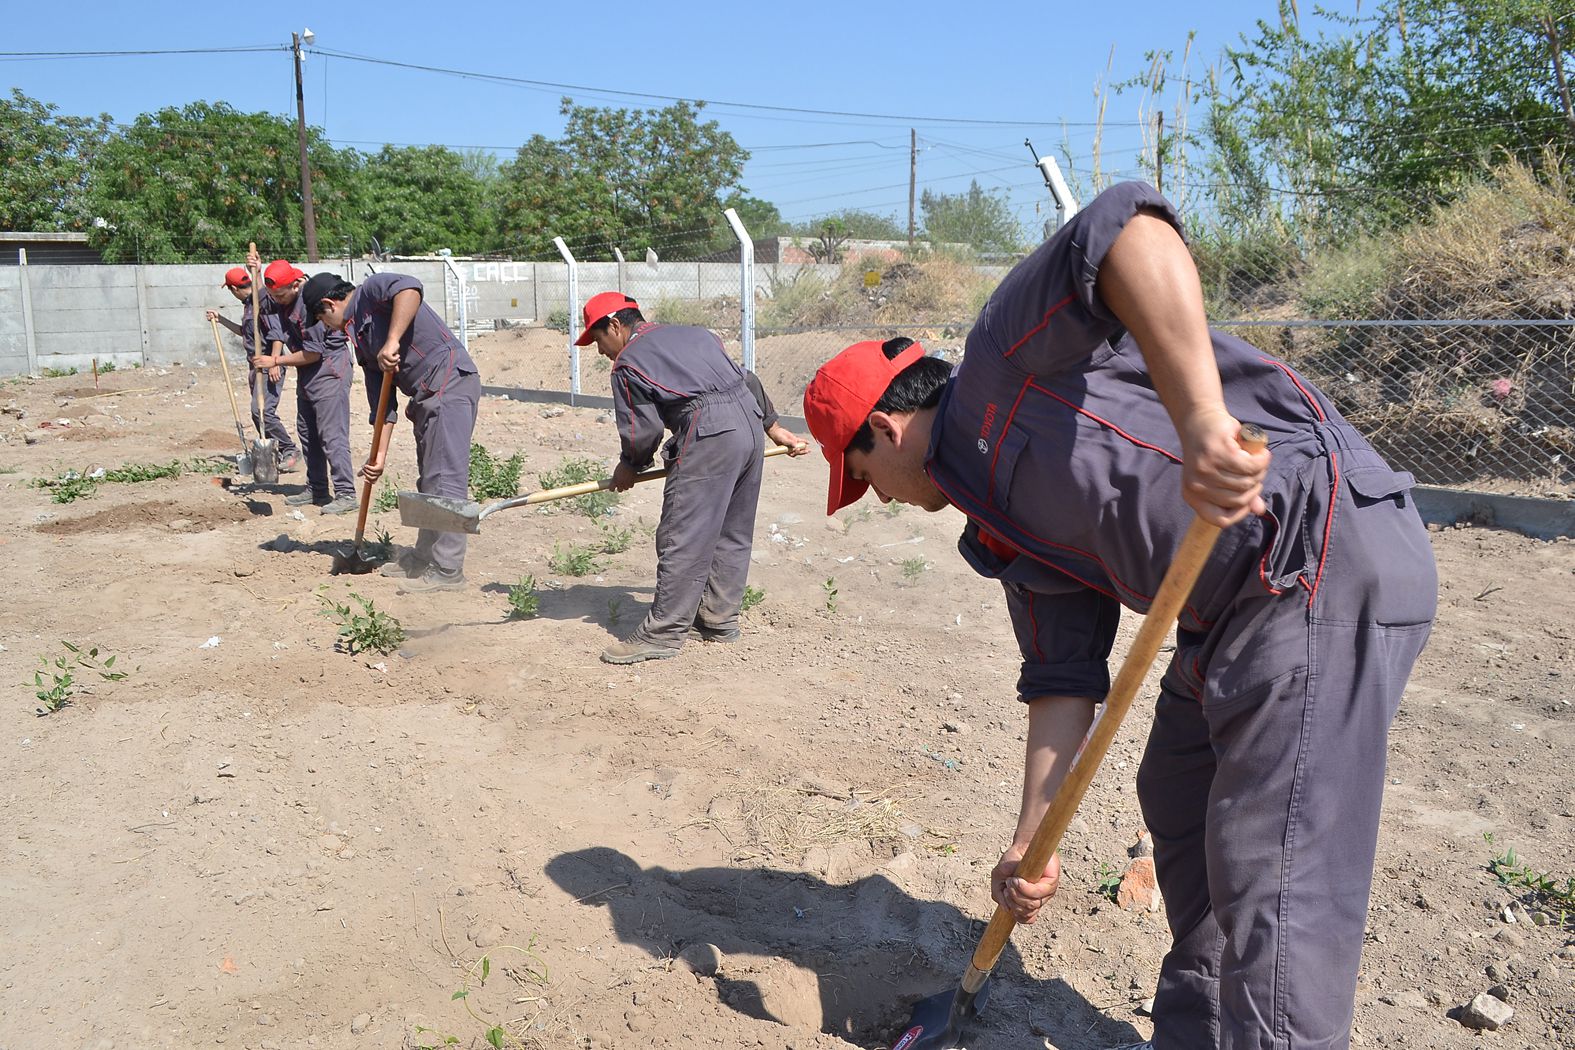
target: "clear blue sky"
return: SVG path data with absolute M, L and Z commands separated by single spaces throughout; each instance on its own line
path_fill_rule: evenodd
M 559 96 L 595 105 L 660 106 L 664 101 L 610 93 L 640 92 L 712 101 L 706 112 L 753 153 L 743 181 L 752 194 L 775 202 L 790 220 L 855 206 L 906 217 L 909 127 L 917 128 L 919 187 L 958 193 L 976 176 L 984 187 L 1004 191 L 1028 230 L 1053 211 L 1023 143 L 1025 135 L 1086 178 L 1095 142 L 1096 81 L 1122 81 L 1143 71 L 1148 49 L 1181 49 L 1196 30 L 1188 73 L 1200 81 L 1223 47 L 1278 11 L 1272 0 L 1186 5 L 1171 0 L 1109 0 L 1093 3 L 776 3 L 585 4 L 339 3 L 312 6 L 89 2 L 75 6 L 11 5 L 0 50 L 22 52 L 280 46 L 279 52 L 1 61 L 6 83 L 74 115 L 106 112 L 123 123 L 143 112 L 197 100 L 224 101 L 244 111 L 295 113 L 289 33 L 309 26 L 319 48 L 382 59 L 603 89 L 528 87 L 358 62 L 309 52 L 305 69 L 307 117 L 339 145 L 374 150 L 384 142 L 490 148 L 506 159 L 530 134 L 560 134 Z M 1102 140 L 1103 170 L 1138 175 L 1138 93 L 1109 94 Z M 750 110 L 723 102 L 886 115 L 880 119 Z M 1168 122 L 1175 107 L 1173 87 L 1164 99 Z

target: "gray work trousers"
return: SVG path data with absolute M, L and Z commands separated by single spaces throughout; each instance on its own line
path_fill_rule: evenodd
M 479 376 L 473 373 L 460 373 L 451 377 L 441 392 L 411 400 L 407 403 L 406 414 L 413 424 L 418 466 L 417 490 L 422 493 L 464 500 L 469 498 L 469 469 L 471 441 L 477 417 L 481 387 Z M 419 530 L 414 552 L 416 557 L 450 575 L 462 572 L 467 544 L 467 534 Z
M 298 379 L 297 411 L 297 431 L 306 466 L 307 483 L 314 496 L 322 497 L 330 494 L 335 498 L 355 495 L 355 473 L 352 467 L 349 440 L 350 411 L 349 406 L 350 374 L 346 365 L 346 375 L 341 379 L 319 374 L 304 382 Z
M 662 516 L 655 536 L 658 559 L 656 587 L 652 606 L 634 638 L 677 649 L 681 647 L 692 624 L 723 631 L 737 627 L 749 569 L 754 525 L 763 471 L 763 436 L 759 416 L 737 408 L 738 425 L 723 432 L 689 437 L 672 459 L 664 490 Z
M 1284 545 L 1296 580 L 1275 596 L 1264 581 L 1288 566 L 1250 567 L 1240 595 L 1204 635 L 1184 631 L 1165 679 L 1138 779 L 1138 796 L 1155 845 L 1156 869 L 1174 942 L 1163 963 L 1154 1006 L 1155 1050 L 1341 1050 L 1348 1046 L 1385 779 L 1387 732 L 1413 664 L 1426 642 L 1436 604 L 1436 574 L 1427 536 L 1403 484 L 1385 469 L 1369 468 L 1348 479 L 1327 478 L 1312 486 L 1298 536 Z M 1330 472 L 1329 461 L 1319 460 L 1311 469 Z
M 278 381 L 270 380 L 264 372 L 260 381 L 255 377 L 259 374 L 254 371 L 250 387 L 252 420 L 257 430 L 276 442 L 280 457 L 287 458 L 297 454 L 298 448 L 279 416 L 278 409 L 283 391 L 290 369 L 284 368 Z

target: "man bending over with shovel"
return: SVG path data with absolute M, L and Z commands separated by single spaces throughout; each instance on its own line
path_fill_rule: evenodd
M 795 456 L 808 453 L 808 445 L 780 424 L 758 380 L 728 357 L 718 337 L 707 328 L 647 323 L 636 301 L 611 290 L 592 297 L 583 308 L 584 329 L 576 345 L 596 344 L 599 353 L 613 362 L 611 380 L 622 451 L 610 487 L 625 492 L 655 457 L 667 428 L 674 434 L 662 449 L 669 467 L 656 539 L 658 559 L 656 590 L 651 609 L 640 626 L 626 639 L 608 646 L 600 656 L 605 663 L 628 664 L 674 656 L 688 637 L 729 643 L 740 637 L 739 618 L 747 578 L 762 470 L 762 432 Z
M 257 432 L 277 443 L 280 472 L 287 473 L 301 469 L 298 449 L 278 414 L 278 408 L 284 384 L 283 367 L 269 368 L 263 383 L 264 393 L 260 399 L 257 394 L 257 383 L 250 380 L 252 416 Z M 237 324 L 215 310 L 205 311 L 205 319 L 216 322 L 241 338 L 249 366 L 258 352 L 254 339 L 254 329 L 261 329 L 261 320 L 254 321 L 252 272 L 244 267 L 236 266 L 227 270 L 223 285 L 241 304 L 241 320 Z
M 416 278 L 396 273 L 374 273 L 358 287 L 331 273 L 319 273 L 306 282 L 302 293 L 309 316 L 318 317 L 327 328 L 344 332 L 365 375 L 373 423 L 384 381 L 392 381 L 409 400 L 405 413 L 413 424 L 418 464 L 417 490 L 425 494 L 468 499 L 470 447 L 482 389 L 476 365 L 443 320 L 423 300 L 423 286 Z M 420 529 L 415 547 L 382 569 L 384 574 L 404 579 L 401 594 L 459 589 L 464 586 L 463 565 L 467 543 L 465 534 Z M 360 471 L 372 483 L 383 474 L 392 427 L 384 427 L 381 440 Z M 387 421 L 397 420 L 397 400 L 390 398 Z
M 959 551 L 979 574 L 1001 580 L 1023 660 L 1017 693 L 1029 708 L 1023 799 L 1016 836 L 991 875 L 991 896 L 1020 922 L 1032 922 L 1059 882 L 1058 858 L 1043 873 L 1016 868 L 1110 685 L 1106 664 L 1122 606 L 1144 613 L 1193 515 L 1226 529 L 1183 610 L 1136 783 L 1174 941 L 1159 974 L 1152 1045 L 1159 1050 L 1343 1048 L 1347 1047 L 1384 783 L 1387 730 L 1435 613 L 1436 574 L 1426 533 L 1410 500 L 1411 476 L 1392 471 L 1319 390 L 1284 364 L 1206 325 L 1200 283 L 1173 207 L 1149 186 L 1134 182 L 1111 188 L 1007 276 L 981 312 L 956 371 L 905 339 L 855 344 L 821 368 L 805 392 L 805 415 L 831 466 L 828 514 L 865 493 L 934 510 L 953 505 L 967 517 Z M 1266 430 L 1271 451 L 1251 454 L 1237 444 L 1241 421 Z

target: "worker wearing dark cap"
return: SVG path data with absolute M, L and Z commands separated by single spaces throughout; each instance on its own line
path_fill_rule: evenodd
M 608 646 L 600 656 L 607 663 L 626 664 L 675 656 L 687 637 L 726 642 L 737 640 L 762 471 L 762 432 L 800 456 L 809 446 L 781 425 L 758 383 L 728 356 L 717 336 L 705 328 L 646 323 L 637 302 L 617 291 L 592 296 L 583 309 L 584 329 L 576 345 L 596 344 L 599 353 L 613 362 L 611 378 L 622 453 L 612 478 L 612 489 L 625 492 L 662 449 L 668 471 L 656 541 L 658 559 L 656 593 L 644 622 L 626 639 Z M 661 447 L 665 429 L 673 436 Z
M 278 414 L 278 406 L 284 385 L 284 372 L 282 366 L 269 369 L 263 384 L 248 380 L 253 421 L 257 431 L 275 442 L 279 457 L 279 471 L 292 472 L 300 468 L 299 450 Z M 206 319 L 215 321 L 241 338 L 249 365 L 258 351 L 254 343 L 254 321 L 251 271 L 238 265 L 227 271 L 222 285 L 241 303 L 241 320 L 238 325 L 215 310 L 205 311 Z M 259 385 L 264 390 L 262 397 L 257 396 Z
M 416 278 L 396 273 L 372 274 L 358 287 L 331 273 L 319 273 L 304 284 L 303 296 L 309 316 L 317 317 L 328 330 L 344 333 L 366 377 L 368 399 L 374 414 L 383 383 L 391 378 L 408 400 L 406 414 L 413 424 L 418 464 L 417 490 L 423 493 L 463 500 L 468 498 L 470 445 L 478 412 L 481 384 L 475 363 L 442 319 L 423 300 L 424 288 Z M 462 588 L 464 584 L 463 565 L 467 545 L 465 534 L 422 529 L 414 547 L 382 570 L 407 581 L 400 588 L 405 594 Z M 384 427 L 382 440 L 360 472 L 373 482 L 383 473 L 392 427 Z M 397 399 L 390 397 L 389 420 L 396 419 Z
M 263 273 L 268 300 L 264 308 L 264 333 L 272 353 L 254 358 L 254 368 L 291 367 L 299 370 L 297 393 L 297 430 L 306 461 L 308 490 L 285 500 L 291 505 L 315 504 L 323 515 L 347 514 L 358 508 L 349 444 L 349 392 L 351 380 L 350 353 L 343 333 L 331 331 L 307 316 L 301 292 L 306 282 L 304 273 L 284 259 L 272 261 Z

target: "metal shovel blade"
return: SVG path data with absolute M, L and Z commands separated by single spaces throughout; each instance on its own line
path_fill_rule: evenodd
M 249 448 L 235 456 L 235 468 L 237 476 L 253 476 L 254 469 L 253 456 Z
M 431 495 L 409 491 L 402 491 L 397 494 L 401 522 L 404 526 L 443 532 L 479 534 L 480 530 L 482 505 L 474 501 Z
M 383 565 L 383 559 L 366 553 L 361 543 L 355 543 L 345 550 L 335 554 L 332 561 L 331 574 L 336 575 L 346 574 L 363 575 L 377 570 Z
M 252 476 L 257 484 L 276 484 L 279 478 L 277 441 L 271 439 L 260 439 L 253 442 L 251 450 L 252 466 Z
M 992 982 L 987 977 L 977 992 L 969 993 L 961 988 L 951 992 L 938 993 L 921 1000 L 915 1004 L 912 1015 L 904 1031 L 891 1050 L 956 1050 L 963 1045 L 961 1041 L 967 1024 L 977 1018 L 987 1002 Z

